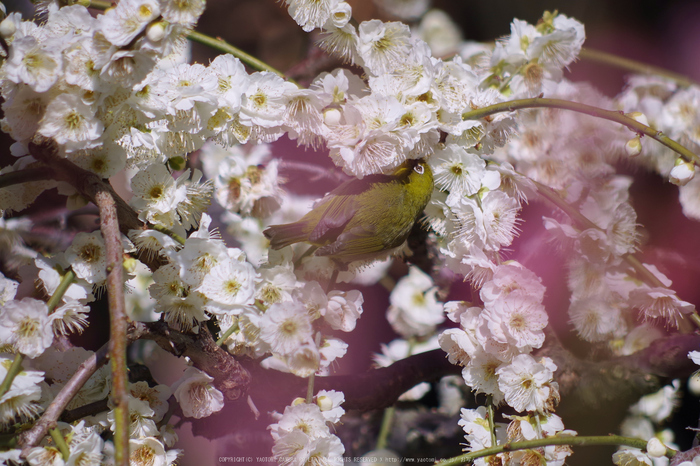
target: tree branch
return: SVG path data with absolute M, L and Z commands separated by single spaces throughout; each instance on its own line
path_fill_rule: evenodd
M 122 263 L 124 251 L 122 246 L 115 200 L 110 192 L 103 186 L 99 186 L 94 198 L 100 212 L 100 227 L 105 243 L 107 263 L 107 291 L 110 316 L 110 340 L 109 344 L 112 378 L 112 390 L 111 394 L 114 405 L 116 427 L 115 432 L 115 464 L 128 465 L 129 457 L 129 436 L 128 432 L 129 420 L 128 406 L 126 349 L 127 345 L 127 317 L 125 307 L 123 269 Z
M 59 418 L 67 405 L 87 381 L 100 367 L 106 363 L 109 356 L 109 343 L 107 343 L 82 363 L 73 375 L 56 396 L 44 412 L 41 417 L 32 428 L 19 435 L 18 446 L 23 449 L 24 457 L 31 448 L 37 445 Z M 131 327 L 127 337 L 130 342 L 140 339 L 144 333 L 144 329 L 139 324 Z
M 142 338 L 154 341 L 163 349 L 178 357 L 185 356 L 191 360 L 194 366 L 215 378 L 216 387 L 222 390 L 227 400 L 232 401 L 244 397 L 248 392 L 248 388 L 251 382 L 251 374 L 233 356 L 218 346 L 205 325 L 200 326 L 199 334 L 186 334 L 170 328 L 167 323 L 161 321 L 143 324 L 147 330 Z

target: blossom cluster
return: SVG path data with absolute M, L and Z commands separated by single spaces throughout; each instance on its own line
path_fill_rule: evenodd
M 274 418 L 278 421 L 269 427 L 274 441 L 272 452 L 280 463 L 291 466 L 313 464 L 340 465 L 344 464 L 343 455 L 345 449 L 339 438 L 331 432 L 331 428 L 334 424 L 338 424 L 345 411 L 340 405 L 344 402 L 344 396 L 342 392 L 321 390 L 317 394 L 312 402 L 307 402 L 303 399 L 299 398 L 293 401 L 291 405 L 287 406 L 282 414 L 274 413 Z

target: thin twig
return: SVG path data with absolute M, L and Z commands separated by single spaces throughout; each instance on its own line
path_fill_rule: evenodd
M 50 427 L 56 422 L 67 405 L 87 381 L 107 360 L 109 352 L 108 344 L 104 344 L 99 350 L 84 361 L 66 384 L 56 396 L 44 412 L 41 417 L 32 428 L 22 433 L 19 438 L 18 446 L 23 449 L 23 456 L 27 454 L 29 449 L 39 444 L 41 440 L 47 433 Z
M 88 380 L 100 367 L 106 363 L 109 356 L 109 342 L 84 361 L 52 401 L 34 426 L 19 436 L 18 446 L 22 449 L 25 456 L 32 447 L 36 446 L 47 433 L 50 427 L 58 420 L 65 408 Z M 129 342 L 140 339 L 146 333 L 143 325 L 134 325 L 128 335 Z
M 116 429 L 114 438 L 115 448 L 115 464 L 128 466 L 129 462 L 128 408 L 126 351 L 127 343 L 127 317 L 125 309 L 123 269 L 122 262 L 124 253 L 121 241 L 116 204 L 110 192 L 106 190 L 96 192 L 95 200 L 100 212 L 100 227 L 105 243 L 107 262 L 107 288 L 110 317 L 110 354 L 112 378 L 112 390 L 111 394 L 114 405 Z
M 519 99 L 503 102 L 462 113 L 462 120 L 477 120 L 494 114 L 530 108 L 552 108 L 568 110 L 616 122 L 625 126 L 639 134 L 643 134 L 654 139 L 680 155 L 687 161 L 700 165 L 700 157 L 682 145 L 662 133 L 627 116 L 621 111 L 608 110 L 568 100 L 536 97 L 538 98 Z

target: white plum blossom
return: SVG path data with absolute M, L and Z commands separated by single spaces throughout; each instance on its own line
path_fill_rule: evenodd
M 281 303 L 272 304 L 262 317 L 260 324 L 261 331 L 260 336 L 263 340 L 269 344 L 274 352 L 284 355 L 290 354 L 297 348 L 307 343 L 313 343 L 312 326 L 307 310 L 302 304 L 294 302 Z
M 444 322 L 444 315 L 442 311 L 442 304 L 436 298 L 437 289 L 433 285 L 432 278 L 413 265 L 409 270 L 409 274 L 400 281 L 392 291 L 390 298 L 391 305 L 387 313 L 387 318 L 396 332 L 405 337 L 414 336 L 422 336 L 432 333 L 436 325 Z
M 44 379 L 44 373 L 40 371 L 30 370 L 22 370 L 13 380 L 7 392 L 0 397 L 0 424 L 4 429 L 15 424 L 16 422 L 23 423 L 33 419 L 42 409 L 40 403 L 42 392 L 40 384 Z M 12 364 L 13 359 L 7 356 L 0 355 L 0 376 L 4 381 Z
M 215 379 L 202 371 L 193 367 L 188 367 L 181 378 L 173 384 L 172 388 L 173 394 L 180 405 L 185 416 L 197 419 L 201 419 L 221 410 L 224 405 L 224 398 L 222 393 L 211 384 Z
M 75 236 L 71 245 L 65 252 L 65 259 L 70 265 L 76 276 L 92 284 L 99 284 L 105 281 L 107 277 L 106 268 L 107 263 L 105 243 L 100 232 L 88 233 L 81 232 Z
M 357 290 L 353 290 L 345 292 L 335 290 L 328 293 L 328 299 L 326 307 L 321 312 L 324 318 L 333 329 L 346 332 L 350 332 L 355 328 L 357 320 L 359 319 L 363 311 L 362 305 L 364 301 L 363 295 Z
M 535 411 L 541 413 L 551 411 L 553 400 L 558 401 L 558 384 L 553 381 L 553 373 L 557 368 L 550 359 L 545 357 L 538 362 L 528 354 L 522 354 L 515 357 L 508 366 L 503 366 L 496 370 L 498 377 L 498 384 L 508 404 L 518 411 Z
M 54 336 L 53 331 L 53 316 L 49 316 L 48 308 L 46 303 L 30 298 L 24 298 L 20 301 L 13 300 L 7 302 L 0 310 L 0 345 L 11 345 L 16 351 L 34 359 L 53 343 Z
M 250 263 L 229 259 L 217 263 L 202 280 L 202 284 L 196 289 L 209 299 L 205 307 L 212 314 L 240 313 L 242 306 L 253 305 L 255 289 L 255 271 Z

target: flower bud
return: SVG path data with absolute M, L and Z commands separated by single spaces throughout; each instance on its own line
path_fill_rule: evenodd
M 150 24 L 147 30 L 146 35 L 149 41 L 154 42 L 160 42 L 165 36 L 165 23 L 161 21 L 154 23 Z
M 642 112 L 634 111 L 636 112 L 631 112 L 624 115 L 646 126 L 650 126 L 647 118 Z
M 665 455 L 666 451 L 665 445 L 657 438 L 653 437 L 648 441 L 646 449 L 648 454 L 650 457 L 659 458 Z
M 689 392 L 695 396 L 700 396 L 700 372 L 697 372 L 690 376 L 687 384 Z
M 14 22 L 8 18 L 0 22 L 0 36 L 4 38 L 8 38 L 14 35 L 16 30 L 16 26 Z
M 307 401 L 305 399 L 301 397 L 297 397 L 292 401 L 291 406 L 296 406 L 302 404 L 303 404 Z
M 340 122 L 342 114 L 337 108 L 331 108 L 324 111 L 323 115 L 324 119 L 324 123 L 328 126 L 337 126 Z
M 681 186 L 685 185 L 694 177 L 695 169 L 694 163 L 685 161 L 681 158 L 678 158 L 675 163 L 675 165 L 669 174 L 669 178 L 670 182 L 676 185 Z
M 316 402 L 322 412 L 327 411 L 333 408 L 333 403 L 330 397 L 326 396 L 319 396 L 321 397 L 317 397 Z
M 636 136 L 628 141 L 625 145 L 625 150 L 628 156 L 634 157 L 640 154 L 642 150 L 641 140 L 639 136 Z
M 129 258 L 124 260 L 122 264 L 124 269 L 127 273 L 133 273 L 136 268 L 137 264 L 137 260 L 133 258 Z

